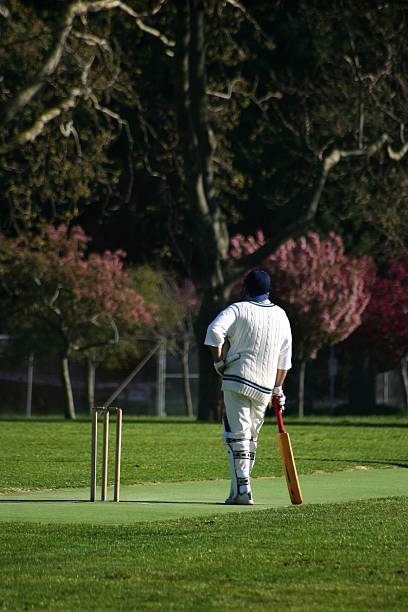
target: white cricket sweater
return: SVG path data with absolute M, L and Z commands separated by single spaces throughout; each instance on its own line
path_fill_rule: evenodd
M 227 339 L 230 345 L 228 355 L 237 353 L 241 355 L 240 359 L 231 363 L 224 372 L 222 389 L 235 391 L 258 400 L 264 400 L 266 395 L 271 395 L 275 382 L 277 369 L 287 370 L 291 368 L 292 339 L 289 321 L 283 309 L 267 300 L 263 302 L 258 302 L 250 300 L 231 304 L 217 316 L 208 327 L 204 345 L 221 347 Z

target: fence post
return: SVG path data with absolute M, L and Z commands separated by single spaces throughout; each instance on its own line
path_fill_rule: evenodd
M 165 338 L 160 346 L 158 354 L 157 384 L 157 417 L 166 416 L 165 407 L 165 396 L 166 374 L 166 364 L 167 342 Z
M 27 376 L 27 388 L 26 411 L 26 416 L 31 418 L 32 412 L 32 392 L 33 380 L 34 358 L 34 354 L 31 352 L 29 355 L 28 363 Z

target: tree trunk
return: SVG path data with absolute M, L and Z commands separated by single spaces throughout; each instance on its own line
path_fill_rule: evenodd
M 71 380 L 69 371 L 68 356 L 61 356 L 61 366 L 65 395 L 66 411 L 65 409 L 66 418 L 73 419 L 73 421 L 76 417 L 74 403 L 72 388 Z
M 28 363 L 27 376 L 27 387 L 26 410 L 26 416 L 31 418 L 32 414 L 32 392 L 33 382 L 34 360 L 34 354 L 31 352 L 29 355 Z
M 193 407 L 192 402 L 190 381 L 189 372 L 189 353 L 190 343 L 188 339 L 186 339 L 183 344 L 183 357 L 182 355 L 183 370 L 184 390 L 186 410 L 187 416 L 192 417 L 193 415 Z
M 198 349 L 200 378 L 198 416 L 198 420 L 211 420 L 217 417 L 219 400 L 217 396 L 218 382 L 212 363 L 208 348 L 203 347 L 205 331 L 209 323 L 226 303 L 223 295 L 224 281 L 221 263 L 227 254 L 229 239 L 226 223 L 222 218 L 220 209 L 216 202 L 213 179 L 213 155 L 215 147 L 208 121 L 208 104 L 206 90 L 206 66 L 204 28 L 204 2 L 200 0 L 191 0 L 187 2 L 177 2 L 177 39 L 176 52 L 179 131 L 183 148 L 183 180 L 197 237 L 198 268 L 196 281 L 199 286 L 204 281 L 202 288 L 203 297 L 199 315 L 195 323 L 195 333 Z
M 219 378 L 215 371 L 209 349 L 202 345 L 198 347 L 199 367 L 200 376 L 199 381 L 199 391 L 198 420 L 211 421 L 219 420 L 220 412 L 220 404 L 222 400 L 219 387 Z
M 200 375 L 199 382 L 199 393 L 198 420 L 220 420 L 222 409 L 222 394 L 220 388 L 220 378 L 215 371 L 209 348 L 204 343 L 207 328 L 210 323 L 217 315 L 221 309 L 225 307 L 226 300 L 210 290 L 204 294 L 199 313 L 195 322 L 195 336 L 198 349 L 199 371 Z
M 158 417 L 166 416 L 165 405 L 166 383 L 166 374 L 167 346 L 167 340 L 168 339 L 164 338 L 161 343 L 159 349 L 157 359 L 157 398 L 156 413 Z
M 300 363 L 299 379 L 298 396 L 298 402 L 299 418 L 304 418 L 304 397 L 305 381 L 306 359 L 302 359 Z
M 403 386 L 405 397 L 405 409 L 408 410 L 408 354 L 401 359 L 400 364 L 400 370 Z
M 96 370 L 96 366 L 94 361 L 92 357 L 88 356 L 87 363 L 87 388 L 88 410 L 89 414 L 91 414 L 95 406 L 95 386 Z

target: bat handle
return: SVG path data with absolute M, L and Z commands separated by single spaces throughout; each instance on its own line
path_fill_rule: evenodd
M 285 433 L 285 429 L 283 424 L 282 415 L 280 408 L 279 401 L 278 397 L 273 396 L 272 399 L 273 406 L 275 410 L 277 420 L 278 428 L 279 433 Z

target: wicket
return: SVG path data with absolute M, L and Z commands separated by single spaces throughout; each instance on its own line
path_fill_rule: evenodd
M 122 409 L 115 407 L 106 407 L 102 406 L 94 409 L 92 415 L 92 437 L 91 460 L 91 478 L 90 501 L 94 502 L 96 497 L 97 471 L 97 445 L 98 415 L 100 412 L 103 416 L 103 436 L 102 459 L 102 472 L 101 501 L 107 501 L 107 483 L 108 461 L 109 437 L 109 410 L 115 410 L 117 415 L 116 424 L 116 441 L 115 464 L 114 497 L 114 502 L 119 502 L 120 492 L 121 445 L 122 431 Z

